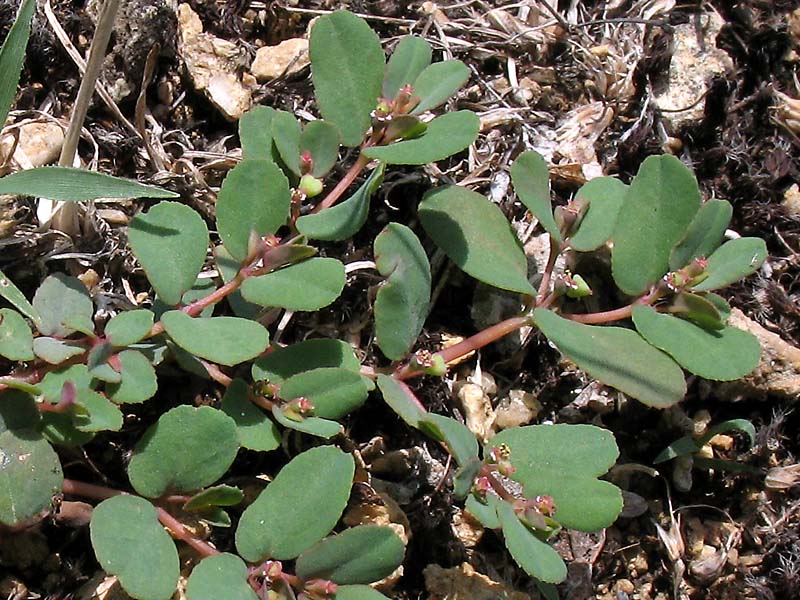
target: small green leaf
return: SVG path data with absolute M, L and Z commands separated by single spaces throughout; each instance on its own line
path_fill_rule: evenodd
M 61 397 L 61 393 L 64 383 L 69 381 L 73 383 L 77 391 L 84 389 L 90 389 L 92 378 L 88 371 L 87 365 L 82 364 L 79 364 L 70 366 L 58 368 L 47 373 L 39 385 L 42 395 L 46 401 L 55 403 L 59 401 Z
M 197 356 L 222 365 L 232 366 L 256 357 L 265 350 L 269 342 L 268 332 L 260 323 L 236 317 L 212 317 L 204 319 L 193 318 L 181 311 L 169 311 L 162 316 L 162 322 L 169 336 L 183 349 Z
M 366 148 L 362 152 L 367 156 L 390 164 L 413 165 L 421 165 L 441 160 L 462 151 L 476 140 L 480 126 L 480 121 L 473 111 L 462 110 L 437 117 L 428 123 L 424 135 L 416 138 L 397 142 L 384 146 L 377 146 Z
M 733 380 L 738 379 L 751 372 L 759 363 L 761 351 L 757 338 L 748 332 L 732 327 L 726 327 L 718 331 L 709 331 L 689 321 L 665 314 L 660 314 L 651 307 L 641 305 L 633 308 L 633 320 L 639 333 L 652 345 L 664 351 L 671 356 L 682 366 L 689 371 L 704 378 L 714 380 Z
M 243 160 L 263 160 L 272 161 L 273 144 L 272 146 L 272 120 L 276 112 L 273 108 L 260 105 L 249 109 L 239 120 L 238 128 L 242 151 Z
M 650 406 L 664 408 L 674 405 L 682 399 L 687 391 L 683 373 L 678 365 L 664 353 L 654 348 L 633 331 L 617 327 L 585 325 L 562 318 L 545 309 L 536 309 L 534 316 L 536 324 L 563 354 L 588 374 L 605 384 L 616 388 Z
M 227 388 L 220 407 L 222 411 L 232 418 L 236 424 L 239 442 L 242 447 L 257 451 L 270 451 L 275 449 L 280 445 L 281 435 L 274 423 L 268 416 L 248 399 L 249 387 L 242 379 L 235 379 Z
M 279 385 L 291 377 L 309 370 L 327 367 L 337 367 L 359 373 L 361 364 L 356 357 L 352 346 L 340 340 L 322 338 L 310 339 L 281 348 L 277 348 L 272 352 L 256 360 L 252 368 L 252 378 L 257 381 L 266 381 Z
M 34 359 L 33 346 L 34 341 L 32 333 L 28 325 L 20 314 L 14 310 L 10 309 L 0 309 L 0 355 L 12 361 L 28 361 Z
M 430 265 L 424 249 L 412 230 L 403 225 L 390 222 L 375 239 L 374 251 L 377 268 L 381 274 L 388 279 L 378 291 L 374 309 L 375 314 L 376 342 L 386 356 L 393 360 L 400 360 L 406 355 L 416 341 L 427 317 L 430 303 L 431 285 Z
M 380 186 L 382 182 L 385 169 L 385 163 L 380 163 L 353 195 L 343 202 L 319 212 L 301 216 L 296 223 L 299 232 L 311 239 L 327 241 L 338 241 L 348 239 L 357 233 L 367 220 L 371 197 Z
M 79 390 L 76 399 L 76 403 L 73 409 L 74 414 L 73 421 L 76 428 L 80 431 L 93 433 L 100 431 L 119 431 L 123 423 L 123 416 L 119 409 L 103 395 L 90 390 Z
M 93 346 L 89 351 L 87 359 L 87 364 L 89 371 L 93 378 L 108 383 L 119 383 L 122 377 L 120 372 L 114 369 L 108 362 L 114 353 L 113 347 L 109 341 L 101 341 Z
M 446 445 L 460 467 L 466 465 L 474 459 L 478 457 L 479 446 L 474 433 L 468 429 L 465 425 L 451 418 L 433 413 L 428 413 L 420 422 L 420 427 L 424 427 L 424 423 L 431 423 L 442 433 L 442 440 Z
M 748 436 L 750 444 L 755 444 L 756 438 L 756 432 L 754 427 L 750 421 L 743 419 L 733 419 L 718 424 L 708 429 L 704 435 L 697 439 L 687 436 L 680 438 L 671 444 L 666 448 L 654 459 L 653 463 L 656 464 L 662 463 L 684 455 L 693 454 L 700 451 L 713 437 L 719 434 L 732 431 L 740 431 Z
M 647 287 L 660 279 L 668 270 L 670 256 L 673 246 L 685 237 L 688 228 L 700 206 L 700 195 L 698 185 L 691 171 L 672 155 L 649 156 L 642 164 L 630 187 L 615 227 L 612 260 L 613 277 L 619 288 L 628 295 L 638 295 L 646 291 Z
M 81 431 L 76 428 L 74 422 L 73 415 L 69 413 L 59 413 L 49 412 L 42 415 L 40 429 L 45 438 L 51 443 L 62 446 L 73 447 L 84 445 L 93 439 L 94 433 Z
M 727 323 L 732 311 L 730 304 L 722 297 L 711 292 L 702 292 L 697 294 L 693 294 L 705 300 L 714 305 L 718 312 L 719 312 L 720 318 L 723 324 Z
M 244 493 L 239 488 L 223 484 L 207 488 L 196 494 L 183 505 L 183 509 L 189 511 L 196 511 L 215 506 L 234 506 L 240 503 L 244 498 Z
M 50 506 L 53 496 L 60 491 L 63 477 L 58 457 L 48 442 L 43 439 L 40 434 L 30 430 L 17 429 L 0 432 L 0 523 L 9 526 L 19 525 Z M 1 401 L 6 401 L 5 395 Z
M 341 294 L 346 281 L 344 265 L 338 260 L 331 258 L 312 258 L 261 276 L 246 279 L 241 288 L 243 297 L 248 301 L 264 306 L 273 306 L 295 311 L 314 311 L 329 305 Z
M 567 569 L 563 560 L 553 548 L 535 536 L 517 517 L 512 507 L 507 502 L 499 502 L 497 512 L 503 533 L 505 543 L 510 553 L 517 563 L 531 576 L 548 583 L 559 583 L 567 577 Z
M 390 376 L 379 374 L 377 377 L 378 386 L 383 396 L 384 400 L 395 413 L 404 421 L 409 425 L 415 428 L 419 427 L 420 422 L 427 418 L 428 414 L 418 403 L 413 393 L 404 382 Z
M 403 86 L 413 84 L 422 71 L 431 64 L 432 51 L 430 46 L 426 40 L 418 36 L 409 35 L 402 38 L 395 48 L 387 64 L 382 87 L 383 97 L 389 99 L 394 99 Z
M 161 202 L 153 207 L 146 213 L 141 213 L 132 220 L 128 230 L 129 242 L 134 254 L 142 266 L 151 284 L 158 295 L 164 302 L 173 306 L 179 303 L 184 292 L 192 287 L 205 261 L 209 239 L 208 230 L 205 223 L 198 213 L 183 204 L 171 202 Z
M 11 390 L 3 391 L 2 401 L 0 401 L 0 433 L 10 430 L 27 429 L 34 429 L 37 425 L 40 419 L 40 415 L 37 405 L 32 396 L 27 393 L 17 390 Z
M 337 162 L 340 142 L 339 133 L 336 127 L 322 120 L 316 120 L 306 124 L 300 137 L 299 148 L 300 153 L 309 152 L 313 161 L 312 176 L 321 177 L 328 173 Z
M 339 586 L 335 595 L 334 596 L 334 600 L 389 600 L 386 596 L 378 592 L 371 587 L 366 585 L 350 585 L 346 586 Z
M 236 426 L 233 420 L 223 412 L 207 406 L 198 408 L 182 405 L 164 413 L 154 425 L 149 428 L 136 445 L 128 466 L 128 475 L 134 489 L 143 496 L 158 497 L 168 491 L 193 491 L 213 483 L 225 473 L 233 461 L 239 448 Z
M 24 64 L 26 49 L 31 29 L 31 22 L 36 6 L 35 0 L 23 0 L 19 6 L 19 11 L 0 50 L 0 70 L 3 74 L 2 83 L 0 83 L 0 124 L 5 122 L 15 97 L 21 71 Z
M 540 154 L 534 151 L 527 151 L 520 155 L 513 164 L 511 170 L 511 175 L 515 191 L 522 202 L 539 221 L 546 231 L 559 242 L 563 239 L 554 218 L 550 194 L 549 171 L 546 161 Z
M 412 110 L 412 114 L 419 114 L 437 107 L 445 102 L 459 90 L 469 79 L 470 70 L 461 60 L 447 60 L 428 65 L 413 82 L 414 95 L 420 98 L 419 104 Z
M 33 351 L 37 357 L 50 364 L 57 365 L 62 363 L 71 358 L 82 354 L 86 352 L 86 347 L 79 343 L 59 340 L 55 338 L 47 337 L 37 337 L 32 344 Z
M 698 445 L 697 442 L 690 436 L 685 436 L 680 438 L 668 446 L 654 459 L 653 464 L 659 464 L 673 459 L 678 457 L 696 453 L 703 447 Z
M 36 309 L 30 303 L 24 295 L 4 273 L 0 270 L 0 297 L 4 298 L 20 312 L 32 320 L 37 327 L 41 324 L 41 317 Z
M 284 224 L 288 216 L 290 203 L 290 194 L 288 181 L 281 171 L 272 161 L 249 159 L 241 162 L 230 171 L 223 182 L 216 204 L 218 230 L 225 246 L 232 256 L 241 261 L 247 257 L 251 231 L 255 231 L 260 236 L 271 234 Z
M 687 319 L 706 329 L 720 330 L 724 328 L 727 317 L 723 317 L 719 309 L 716 304 L 703 296 L 686 292 L 680 292 L 673 297 L 666 306 L 666 310 L 671 314 Z
M 194 568 L 186 584 L 186 592 L 187 600 L 258 600 L 259 597 L 248 583 L 248 567 L 238 556 L 226 553 L 222 553 L 212 556 L 206 557 Z
M 236 533 L 236 546 L 241 556 L 247 561 L 258 562 L 268 558 L 282 560 L 294 558 L 317 542 L 332 530 L 338 521 L 348 501 L 354 473 L 354 462 L 351 456 L 332 446 L 320 446 L 304 452 L 290 461 L 251 505 L 242 514 Z
M 371 583 L 387 577 L 402 563 L 404 555 L 404 546 L 402 541 L 390 527 L 376 525 L 363 525 L 346 530 L 340 534 L 326 538 L 300 555 L 296 561 L 295 572 L 303 581 L 317 578 L 329 580 L 339 584 Z
M 300 176 L 300 149 L 301 125 L 295 116 L 288 112 L 284 111 L 277 111 L 272 118 L 272 131 L 273 141 L 282 161 L 290 171 L 296 175 Z
M 733 208 L 731 204 L 724 200 L 713 199 L 702 204 L 693 219 L 684 238 L 673 249 L 670 256 L 670 270 L 677 270 L 687 265 L 697 257 L 708 257 L 722 242 L 724 234 L 732 216 Z
M 106 386 L 106 390 L 111 400 L 119 404 L 128 403 L 141 403 L 153 397 L 158 389 L 156 373 L 152 365 L 145 355 L 135 350 L 124 350 L 119 355 L 121 366 L 121 381 Z
M 146 337 L 153 325 L 154 320 L 154 316 L 153 312 L 145 309 L 140 309 L 122 312 L 114 316 L 107 324 L 105 328 L 105 335 L 115 347 L 127 347 L 140 341 Z
M 274 406 L 272 412 L 275 419 L 279 424 L 287 428 L 326 439 L 329 439 L 342 433 L 343 429 L 340 424 L 334 421 L 312 416 L 306 416 L 300 422 L 287 416 L 279 406 Z
M 530 295 L 536 293 L 527 278 L 527 262 L 520 243 L 499 207 L 481 195 L 458 186 L 448 186 L 428 192 L 419 206 L 419 215 L 423 226 L 427 233 L 455 264 L 468 274 L 485 283 L 499 288 Z
M 693 287 L 693 291 L 706 291 L 722 288 L 734 283 L 758 270 L 765 260 L 768 254 L 765 242 L 759 238 L 745 237 L 732 240 L 719 247 L 708 259 L 708 265 L 706 269 L 707 278 Z
M 480 522 L 485 527 L 491 529 L 499 529 L 501 525 L 497 515 L 497 504 L 503 502 L 494 494 L 486 494 L 486 503 L 481 502 L 473 495 L 468 496 L 465 503 L 466 510 Z
M 610 431 L 589 425 L 567 425 L 562 424 L 518 427 L 505 430 L 490 440 L 491 447 L 506 443 L 511 450 L 509 459 L 516 470 L 512 478 L 523 485 L 526 498 L 541 495 L 551 496 L 555 502 L 556 510 L 554 518 L 566 527 L 583 531 L 596 531 L 612 524 L 622 510 L 622 498 L 620 490 L 610 483 L 596 479 L 613 466 L 620 452 Z
M 629 186 L 612 177 L 599 177 L 589 181 L 581 187 L 576 196 L 578 202 L 588 202 L 588 209 L 580 223 L 577 231 L 570 237 L 570 247 L 577 251 L 584 252 L 593 251 L 610 239 L 613 234 L 617 219 L 624 203 Z
M 91 541 L 100 566 L 110 574 L 116 575 L 127 593 L 138 600 L 168 600 L 175 592 L 180 574 L 178 553 L 173 541 L 158 521 L 158 515 L 154 506 L 145 499 L 130 495 L 118 495 L 104 501 L 94 509 L 90 526 Z
M 76 278 L 58 272 L 47 277 L 36 291 L 33 300 L 33 307 L 41 315 L 41 319 L 37 327 L 41 333 L 47 336 L 67 337 L 78 330 L 91 333 L 94 328 L 92 317 L 94 313 L 94 305 L 84 285 Z
M 281 385 L 279 394 L 281 399 L 288 401 L 301 397 L 307 398 L 314 407 L 313 414 L 318 417 L 328 419 L 337 419 L 351 412 L 363 404 L 368 394 L 368 389 L 358 372 L 340 368 L 318 368 L 299 373 L 289 378 Z
M 372 31 L 365 21 L 346 11 L 337 11 L 317 19 L 311 31 L 309 48 L 315 96 L 321 113 L 324 119 L 338 128 L 344 145 L 351 147 L 359 145 L 371 123 L 370 113 L 374 108 L 380 95 L 384 71 L 384 56 L 378 36 Z

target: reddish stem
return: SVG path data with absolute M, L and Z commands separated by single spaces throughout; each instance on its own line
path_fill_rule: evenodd
M 219 550 L 209 543 L 199 539 L 184 527 L 182 523 L 161 507 L 156 507 L 158 514 L 159 521 L 171 531 L 176 538 L 186 543 L 201 555 L 207 557 L 219 554 Z
M 342 195 L 371 160 L 363 154 L 360 154 L 356 162 L 351 167 L 345 175 L 320 203 L 311 212 L 316 213 L 330 207 L 337 202 Z
M 227 387 L 232 383 L 233 379 L 221 370 L 221 369 L 217 364 L 206 361 L 202 359 L 198 358 L 198 360 L 206 370 L 211 378 L 225 387 Z
M 478 476 L 483 477 L 489 482 L 493 490 L 504 500 L 512 504 L 518 499 L 506 489 L 502 482 L 497 479 L 493 471 L 485 463 L 481 468 L 481 470 Z
M 663 296 L 663 292 L 656 287 L 627 306 L 612 310 L 594 313 L 582 314 L 561 314 L 562 317 L 581 323 L 588 324 L 598 324 L 611 322 L 626 319 L 631 317 L 633 308 L 638 305 L 651 305 Z
M 118 495 L 127 494 L 124 491 L 74 480 L 64 478 L 62 486 L 62 490 L 64 494 L 74 495 L 99 500 L 104 500 Z
M 554 237 L 550 236 L 550 245 L 547 263 L 542 278 L 536 300 L 536 305 L 540 306 L 548 295 L 550 282 L 557 259 L 561 250 L 559 242 Z

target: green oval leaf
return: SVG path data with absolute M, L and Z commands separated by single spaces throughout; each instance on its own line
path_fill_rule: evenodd
M 624 203 L 629 186 L 612 177 L 599 177 L 589 181 L 581 187 L 577 194 L 576 199 L 580 202 L 588 202 L 588 208 L 580 223 L 577 231 L 570 237 L 570 245 L 574 250 L 582 252 L 593 251 L 609 240 L 613 234 L 617 219 Z
M 241 162 L 229 172 L 222 184 L 216 204 L 218 230 L 225 246 L 232 256 L 241 261 L 247 257 L 251 232 L 255 231 L 260 236 L 271 234 L 284 224 L 289 214 L 290 198 L 289 183 L 283 173 L 272 161 L 248 159 Z
M 156 187 L 145 185 L 132 180 L 119 178 L 97 172 L 74 168 L 47 166 L 17 172 L 0 178 L 0 194 L 11 194 L 41 197 L 59 201 L 85 201 L 103 198 L 178 198 L 179 194 Z
M 244 493 L 239 488 L 223 484 L 208 488 L 196 494 L 183 504 L 183 509 L 189 511 L 196 511 L 205 509 L 210 507 L 229 506 L 234 506 L 242 502 L 244 498 Z
M 636 306 L 633 310 L 633 320 L 639 333 L 652 345 L 664 351 L 675 359 L 679 364 L 692 373 L 711 380 L 732 380 L 740 378 L 751 372 L 759 363 L 761 351 L 758 341 L 752 334 L 737 328 L 727 327 L 717 331 L 710 331 L 686 320 L 666 314 L 660 314 L 650 306 Z
M 702 204 L 693 219 L 684 238 L 673 248 L 670 258 L 670 270 L 677 270 L 687 265 L 697 257 L 708 257 L 721 243 L 732 215 L 733 207 L 728 201 L 712 199 Z
M 447 446 L 451 454 L 459 466 L 465 466 L 478 456 L 479 446 L 474 433 L 468 429 L 465 425 L 454 419 L 433 413 L 428 413 L 420 421 L 420 428 L 424 429 L 426 423 L 432 424 L 441 435 L 441 439 Z
M 233 461 L 239 448 L 236 426 L 233 420 L 223 412 L 210 407 L 194 407 L 182 405 L 164 413 L 154 425 L 149 428 L 137 443 L 128 466 L 128 475 L 134 489 L 143 496 L 158 497 L 168 491 L 193 491 L 213 483 L 225 473 Z
M 390 575 L 402 563 L 404 556 L 404 545 L 398 535 L 389 527 L 374 525 L 363 525 L 346 530 L 340 534 L 326 538 L 299 556 L 295 568 L 297 576 L 304 580 L 319 578 L 328 580 L 338 584 L 372 583 Z
M 343 432 L 342 426 L 338 422 L 312 416 L 307 416 L 299 421 L 289 417 L 277 404 L 272 410 L 273 416 L 277 422 L 285 428 L 327 439 L 337 436 Z
M 268 558 L 282 560 L 294 558 L 317 542 L 333 529 L 346 506 L 353 480 L 354 462 L 351 456 L 332 446 L 321 446 L 302 453 L 290 461 L 251 505 L 242 514 L 236 533 L 236 546 L 241 556 L 247 561 L 258 562 Z
M 152 365 L 145 355 L 135 350 L 126 350 L 118 354 L 121 365 L 121 379 L 119 383 L 113 383 L 105 386 L 110 399 L 117 403 L 141 403 L 151 398 L 156 394 L 158 387 L 156 374 Z
M 622 498 L 620 490 L 610 483 L 596 479 L 613 466 L 620 452 L 610 431 L 589 425 L 567 425 L 561 424 L 519 427 L 505 430 L 494 437 L 490 442 L 491 447 L 506 443 L 512 451 L 509 458 L 516 471 L 511 477 L 523 485 L 526 498 L 545 494 L 553 498 L 556 506 L 555 519 L 566 527 L 583 531 L 596 531 L 612 524 L 622 509 Z
M 381 91 L 384 69 L 384 57 L 379 38 L 362 19 L 346 11 L 338 11 L 317 19 L 311 31 L 309 49 L 315 96 L 321 113 L 324 119 L 339 129 L 343 144 L 350 147 L 359 145 L 371 123 L 370 113 L 374 109 Z
M 247 565 L 237 556 L 226 553 L 222 553 L 204 558 L 193 570 L 186 584 L 186 594 L 188 600 L 219 600 L 223 598 L 227 600 L 258 600 L 258 596 L 247 582 L 248 574 Z
M 500 502 L 497 507 L 497 513 L 504 537 L 505 543 L 510 553 L 517 563 L 531 576 L 548 583 L 558 583 L 566 579 L 567 569 L 563 560 L 552 547 L 539 539 L 518 519 L 512 507 L 507 502 Z
M 47 337 L 37 337 L 33 342 L 32 346 L 35 356 L 50 364 L 57 365 L 62 363 L 71 358 L 85 353 L 87 349 L 84 345 L 72 342 L 59 340 L 55 338 Z
M 430 46 L 426 40 L 418 36 L 409 35 L 402 38 L 395 48 L 387 64 L 382 87 L 383 97 L 389 99 L 394 99 L 403 86 L 413 84 L 422 71 L 431 64 L 432 51 Z
M 58 457 L 48 442 L 43 439 L 39 433 L 22 429 L 9 430 L 0 433 L 0 523 L 9 526 L 15 526 L 23 523 L 49 507 L 54 495 L 60 491 L 63 479 L 61 467 Z
M 260 451 L 270 451 L 275 449 L 280 445 L 281 435 L 274 423 L 268 416 L 248 399 L 249 387 L 242 379 L 235 379 L 226 390 L 221 403 L 220 409 L 233 419 L 236 425 L 240 445 L 251 450 Z
M 693 287 L 693 291 L 704 291 L 718 289 L 734 283 L 758 270 L 765 260 L 768 254 L 765 242 L 759 238 L 745 237 L 732 240 L 719 247 L 708 259 L 708 265 L 705 272 L 709 275 L 706 279 Z
M 513 164 L 511 170 L 511 175 L 514 188 L 520 200 L 532 213 L 548 233 L 558 241 L 562 241 L 562 235 L 554 219 L 550 194 L 549 171 L 546 161 L 540 154 L 534 151 L 527 151 L 520 155 Z
M 280 384 L 291 377 L 309 370 L 327 367 L 337 367 L 359 373 L 361 364 L 356 357 L 352 346 L 340 340 L 321 338 L 305 340 L 282 348 L 278 348 L 257 360 L 252 366 L 252 378 L 257 381 L 267 381 L 274 384 Z
M 16 308 L 21 313 L 31 319 L 38 328 L 41 322 L 41 317 L 36 309 L 30 303 L 24 295 L 4 273 L 0 270 L 0 296 L 4 298 Z
M 87 432 L 110 431 L 119 431 L 123 423 L 123 416 L 119 409 L 103 395 L 87 389 L 78 390 L 75 404 L 72 409 L 74 415 L 73 423 L 79 431 Z
M 277 111 L 272 118 L 272 131 L 273 141 L 282 161 L 290 171 L 296 175 L 300 176 L 300 149 L 301 125 L 295 116 L 288 112 L 284 111 Z
M 480 126 L 480 121 L 473 111 L 462 110 L 437 117 L 428 123 L 424 135 L 413 139 L 397 142 L 384 146 L 377 146 L 365 148 L 362 153 L 370 158 L 383 161 L 388 164 L 421 165 L 438 161 L 453 155 L 467 148 L 477 137 Z
M 335 165 L 338 159 L 339 141 L 339 133 L 336 127 L 322 120 L 308 122 L 303 129 L 299 142 L 299 153 L 309 152 L 313 161 L 312 176 L 321 177 L 328 173 Z
M 642 164 L 630 187 L 615 227 L 612 260 L 613 277 L 618 287 L 628 295 L 638 295 L 646 291 L 647 287 L 661 278 L 668 270 L 671 251 L 674 245 L 685 237 L 688 228 L 700 206 L 699 188 L 692 172 L 673 155 L 649 156 Z
M 311 239 L 327 241 L 338 241 L 348 239 L 357 233 L 367 220 L 371 197 L 381 185 L 385 168 L 385 163 L 380 163 L 353 195 L 343 202 L 319 212 L 301 216 L 296 223 L 299 232 Z
M 400 360 L 406 355 L 416 341 L 427 317 L 430 303 L 431 285 L 430 265 L 424 249 L 415 234 L 408 227 L 390 222 L 376 238 L 374 244 L 375 261 L 379 272 L 388 279 L 378 291 L 374 308 L 375 316 L 376 342 L 385 356 L 393 360 Z
M 248 110 L 239 120 L 238 129 L 242 150 L 243 161 L 251 159 L 273 161 L 272 120 L 277 111 L 270 107 L 259 105 Z
M 485 497 L 486 503 L 481 502 L 473 495 L 469 495 L 466 499 L 465 506 L 466 510 L 480 522 L 485 527 L 491 529 L 499 529 L 501 526 L 497 514 L 497 504 L 503 502 L 499 497 L 494 494 L 487 494 Z
M 428 192 L 419 206 L 419 217 L 426 232 L 457 266 L 468 274 L 485 283 L 499 288 L 530 295 L 536 293 L 527 278 L 527 262 L 520 243 L 499 207 L 481 195 L 458 186 L 448 186 Z
M 363 585 L 350 585 L 346 586 L 339 586 L 335 595 L 334 596 L 334 600 L 389 600 L 386 596 L 378 592 L 369 586 Z
M 192 287 L 205 261 L 209 240 L 208 229 L 199 214 L 187 206 L 172 202 L 161 202 L 153 207 L 146 213 L 140 213 L 131 221 L 128 231 L 129 242 L 134 254 L 142 266 L 151 284 L 158 295 L 164 302 L 173 306 L 179 303 L 184 292 Z
M 404 382 L 390 376 L 379 374 L 377 377 L 378 386 L 387 405 L 410 426 L 418 428 L 420 422 L 426 418 L 428 414 L 417 402 L 413 393 Z
M 683 373 L 678 365 L 664 353 L 654 348 L 633 331 L 617 327 L 585 325 L 562 318 L 545 309 L 536 309 L 534 316 L 536 324 L 563 354 L 588 374 L 605 384 L 616 388 L 650 406 L 664 408 L 674 405 L 682 399 L 687 391 Z
M 28 361 L 34 359 L 33 346 L 34 341 L 32 333 L 24 318 L 17 311 L 10 309 L 0 309 L 0 355 L 12 361 Z
M 145 499 L 129 495 L 119 495 L 104 501 L 94 509 L 90 526 L 91 542 L 100 565 L 107 572 L 118 577 L 126 592 L 139 600 L 168 600 L 176 590 L 179 576 L 179 559 L 175 545 L 169 535 L 159 523 L 155 507 Z
M 341 294 L 346 281 L 344 265 L 338 260 L 331 258 L 312 258 L 261 276 L 246 279 L 241 288 L 242 294 L 246 300 L 264 306 L 273 306 L 295 311 L 314 311 L 329 305 Z
M 222 365 L 232 366 L 256 357 L 265 350 L 269 342 L 268 332 L 260 323 L 236 317 L 193 318 L 181 311 L 169 311 L 161 317 L 166 331 L 176 344 L 188 352 L 197 356 Z
M 307 398 L 314 407 L 313 414 L 318 417 L 328 419 L 337 419 L 351 412 L 363 404 L 368 394 L 368 389 L 359 373 L 350 370 L 339 368 L 318 368 L 299 373 L 289 378 L 281 385 L 279 395 L 281 399 L 288 401 L 301 397 Z
M 76 278 L 58 272 L 47 277 L 36 291 L 33 300 L 33 307 L 42 316 L 37 329 L 46 336 L 66 337 L 77 331 L 92 334 L 94 330 L 94 324 L 92 320 L 94 312 L 94 305 L 84 285 Z
M 715 303 L 702 295 L 685 292 L 680 292 L 670 299 L 669 303 L 666 306 L 666 311 L 683 319 L 687 319 L 706 329 L 720 330 L 724 328 L 728 316 L 723 316 Z
M 4 75 L 0 84 L 0 124 L 5 122 L 15 97 L 21 71 L 24 64 L 26 49 L 31 29 L 31 22 L 36 6 L 35 0 L 23 0 L 19 6 L 19 11 L 0 50 L 0 70 Z
M 140 309 L 122 312 L 116 315 L 107 323 L 104 333 L 114 347 L 127 347 L 140 341 L 146 337 L 153 325 L 154 320 L 154 316 L 153 312 L 145 309 Z
M 419 104 L 412 110 L 412 114 L 419 114 L 437 107 L 445 102 L 459 90 L 469 79 L 470 70 L 461 60 L 447 60 L 431 64 L 426 67 L 413 82 L 414 95 L 420 98 Z

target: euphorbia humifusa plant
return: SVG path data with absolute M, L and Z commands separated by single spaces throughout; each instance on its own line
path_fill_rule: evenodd
M 98 561 L 135 599 L 163 600 L 174 594 L 180 571 L 176 541 L 190 545 L 201 558 L 189 575 L 186 590 L 189 600 L 279 598 L 362 600 L 384 597 L 368 585 L 391 574 L 403 561 L 404 545 L 391 528 L 369 524 L 342 530 L 338 523 L 350 496 L 356 465 L 339 420 L 379 394 L 404 422 L 436 440 L 455 459 L 454 494 L 487 527 L 500 530 L 513 559 L 544 586 L 564 580 L 566 565 L 547 540 L 563 527 L 592 532 L 611 525 L 622 508 L 621 490 L 602 478 L 619 454 L 611 432 L 591 425 L 535 425 L 504 430 L 483 447 L 461 421 L 427 411 L 407 382 L 420 375 L 442 377 L 452 362 L 522 327 L 535 326 L 566 356 L 589 375 L 650 406 L 663 409 L 681 401 L 686 389 L 683 369 L 707 379 L 728 380 L 746 375 L 758 363 L 759 347 L 752 335 L 726 325 L 731 308 L 715 291 L 753 273 L 767 256 L 761 239 L 741 238 L 723 242 L 732 207 L 722 199 L 703 202 L 691 171 L 673 156 L 649 156 L 629 185 L 609 176 L 588 181 L 568 205 L 552 209 L 547 164 L 535 151 L 520 153 L 510 169 L 516 195 L 549 235 L 551 256 L 536 288 L 520 243 L 500 208 L 479 193 L 454 184 L 429 190 L 417 206 L 422 230 L 463 272 L 484 283 L 519 295 L 521 313 L 437 353 L 416 349 L 431 303 L 430 243 L 404 224 L 391 222 L 374 238 L 374 267 L 383 279 L 373 303 L 373 339 L 386 360 L 363 365 L 348 342 L 317 337 L 288 345 L 273 343 L 260 318 L 267 310 L 316 311 L 335 303 L 347 284 L 347 264 L 320 254 L 318 242 L 351 240 L 370 219 L 370 200 L 393 165 L 423 165 L 463 152 L 479 135 L 479 119 L 465 109 L 430 117 L 468 80 L 469 69 L 457 59 L 433 63 L 431 47 L 417 36 L 402 38 L 387 62 L 377 35 L 359 18 L 343 10 L 318 18 L 310 34 L 310 55 L 319 119 L 302 125 L 294 115 L 259 105 L 240 120 L 242 159 L 226 176 L 216 202 L 216 234 L 212 239 L 206 221 L 187 205 L 175 200 L 156 203 L 134 217 L 128 229 L 128 242 L 153 291 L 153 302 L 103 320 L 96 318 L 93 299 L 78 279 L 57 272 L 45 278 L 30 301 L 3 275 L 0 293 L 12 307 L 0 309 L 0 355 L 18 365 L 0 381 L 0 524 L 18 530 L 42 519 L 61 495 L 98 500 L 88 529 Z M 64 478 L 58 449 L 79 446 L 124 428 L 123 407 L 158 397 L 161 367 L 167 362 L 225 391 L 215 406 L 179 405 L 161 413 L 130 450 L 126 481 L 119 489 Z M 177 197 L 170 192 L 113 177 L 73 169 L 43 168 L 13 174 L 0 180 L 0 191 L 73 201 L 102 197 Z M 304 434 L 307 449 L 294 455 L 252 501 L 225 478 L 239 451 L 275 452 L 286 429 Z M 605 312 L 586 312 L 587 273 L 553 274 L 558 257 L 566 253 L 606 252 L 610 241 L 613 280 L 624 302 Z M 186 526 L 189 518 L 217 527 L 236 527 L 233 545 L 222 550 Z M 355 158 L 341 180 L 331 176 L 344 146 Z M 19 19 L 29 21 L 33 2 L 27 1 Z

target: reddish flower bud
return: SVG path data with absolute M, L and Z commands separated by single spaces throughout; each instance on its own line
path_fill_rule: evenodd
M 301 153 L 300 158 L 300 169 L 301 175 L 306 175 L 310 173 L 313 169 L 313 159 L 310 152 L 306 150 Z

